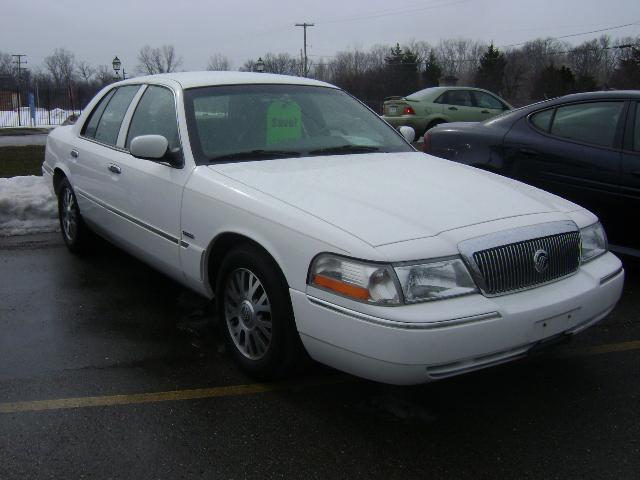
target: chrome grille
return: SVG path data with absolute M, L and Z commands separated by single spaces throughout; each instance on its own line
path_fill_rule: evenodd
M 485 294 L 496 295 L 527 288 L 546 283 L 573 273 L 579 268 L 580 260 L 580 239 L 578 231 L 571 231 L 512 243 L 474 252 L 473 257 L 476 267 L 475 271 L 481 275 L 483 282 L 482 289 Z M 546 257 L 546 269 L 542 267 Z

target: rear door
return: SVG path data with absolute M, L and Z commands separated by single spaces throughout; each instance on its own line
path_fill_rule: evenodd
M 124 152 L 117 147 L 117 140 L 124 117 L 133 99 L 140 89 L 140 85 L 128 85 L 115 88 L 108 92 L 96 106 L 83 126 L 70 155 L 69 163 L 73 185 L 83 217 L 104 233 L 117 229 L 118 219 L 110 209 L 109 200 L 112 196 L 112 190 L 117 187 L 112 181 L 111 167 L 125 157 Z
M 449 118 L 451 122 L 462 121 L 479 121 L 479 111 L 474 105 L 474 101 L 470 90 L 449 90 L 444 93 L 442 98 L 443 108 L 443 113 Z
M 535 112 L 519 121 L 505 138 L 505 150 L 509 152 L 512 176 L 568 199 L 596 213 L 602 221 L 611 237 L 619 237 L 619 227 L 615 219 L 615 213 L 620 206 L 620 193 L 621 143 L 625 104 L 624 100 L 610 101 L 586 102 L 564 105 Z
M 640 229 L 636 226 L 640 204 L 640 101 L 634 101 L 630 105 L 625 132 L 624 146 L 622 156 L 621 191 L 624 207 L 618 212 L 620 224 L 625 225 L 622 245 L 636 250 L 635 254 L 640 253 Z

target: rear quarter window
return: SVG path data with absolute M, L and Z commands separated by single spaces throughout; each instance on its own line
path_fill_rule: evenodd
M 550 109 L 535 113 L 530 116 L 530 121 L 533 126 L 538 129 L 544 132 L 548 133 L 551 125 L 551 121 L 555 110 L 554 109 Z

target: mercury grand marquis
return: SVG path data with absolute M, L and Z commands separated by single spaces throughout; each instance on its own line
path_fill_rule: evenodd
M 607 250 L 606 234 L 594 214 L 557 196 L 501 176 L 420 153 L 411 146 L 413 131 L 403 127 L 397 132 L 351 95 L 327 83 L 303 78 L 236 72 L 192 72 L 133 78 L 110 85 L 97 94 L 74 125 L 58 127 L 48 136 L 43 172 L 58 200 L 62 236 L 71 253 L 85 250 L 95 232 L 215 303 L 223 336 L 234 359 L 247 372 L 265 378 L 284 376 L 307 355 L 322 363 L 364 378 L 395 384 L 422 383 L 517 359 L 544 345 L 574 335 L 609 315 L 621 295 L 625 275 L 619 259 Z

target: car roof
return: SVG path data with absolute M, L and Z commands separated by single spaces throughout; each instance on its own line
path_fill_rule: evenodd
M 436 87 L 430 87 L 411 93 L 404 98 L 415 96 L 424 99 L 434 98 L 438 96 L 446 91 L 463 90 L 468 90 L 479 91 L 483 92 L 488 93 L 494 96 L 498 96 L 498 95 L 488 90 L 476 87 L 466 86 L 440 86 Z
M 553 101 L 559 103 L 565 103 L 575 101 L 622 98 L 629 98 L 640 99 L 640 90 L 609 90 L 607 91 L 588 92 L 571 94 L 560 97 L 554 98 Z
M 334 88 L 339 88 L 328 83 L 302 77 L 264 73 L 243 72 L 233 71 L 196 71 L 194 72 L 181 72 L 150 75 L 131 78 L 117 83 L 124 85 L 128 84 L 149 83 L 168 83 L 175 82 L 181 85 L 183 89 L 209 86 L 230 85 L 255 84 L 280 84 L 301 85 L 318 86 Z

